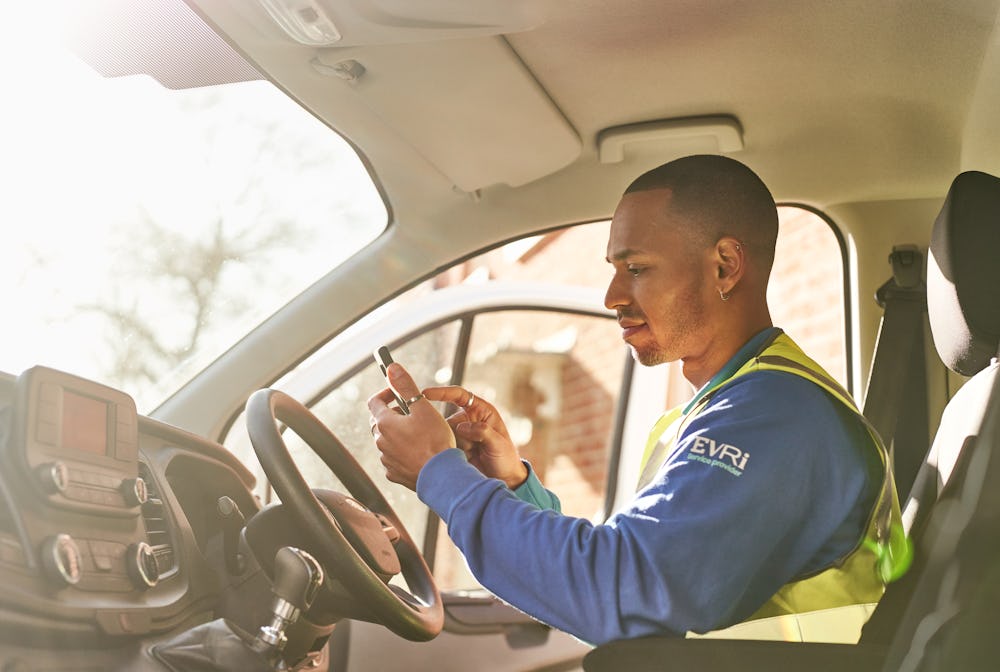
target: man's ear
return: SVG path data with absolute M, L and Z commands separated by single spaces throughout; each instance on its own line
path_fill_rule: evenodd
M 739 283 L 746 270 L 746 254 L 745 245 L 735 238 L 727 236 L 720 239 L 716 244 L 715 250 L 717 279 L 717 289 L 721 295 L 727 298 Z

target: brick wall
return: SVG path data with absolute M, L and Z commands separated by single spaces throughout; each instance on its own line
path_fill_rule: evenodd
M 774 323 L 780 326 L 832 375 L 842 383 L 846 382 L 844 295 L 843 265 L 836 237 L 825 221 L 809 211 L 796 208 L 779 208 L 780 232 L 768 295 Z

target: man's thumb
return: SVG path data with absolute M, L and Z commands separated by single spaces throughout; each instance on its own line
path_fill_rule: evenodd
M 410 375 L 400 363 L 393 362 L 387 369 L 387 378 L 392 388 L 404 399 L 409 399 L 420 394 L 420 390 Z

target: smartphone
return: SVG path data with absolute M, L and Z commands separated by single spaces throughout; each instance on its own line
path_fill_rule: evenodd
M 383 376 L 388 384 L 387 371 L 387 367 L 394 361 L 387 346 L 382 346 L 373 351 L 373 356 Z M 408 415 L 410 412 L 407 402 L 389 385 L 399 407 L 403 414 Z

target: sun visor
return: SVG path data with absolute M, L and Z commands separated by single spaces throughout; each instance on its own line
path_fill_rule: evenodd
M 515 187 L 553 173 L 575 160 L 581 152 L 581 139 L 506 42 L 497 36 L 426 43 L 383 45 L 362 48 L 321 50 L 314 65 L 334 71 L 348 69 L 353 73 L 348 85 L 372 112 L 388 124 L 459 188 L 468 193 L 500 182 Z
M 168 89 L 183 89 L 261 79 L 261 74 L 207 25 L 193 10 L 180 0 L 139 3 L 129 0 L 94 0 L 90 2 L 67 3 L 59 37 L 79 57 L 103 77 L 123 77 L 143 74 L 151 76 Z

